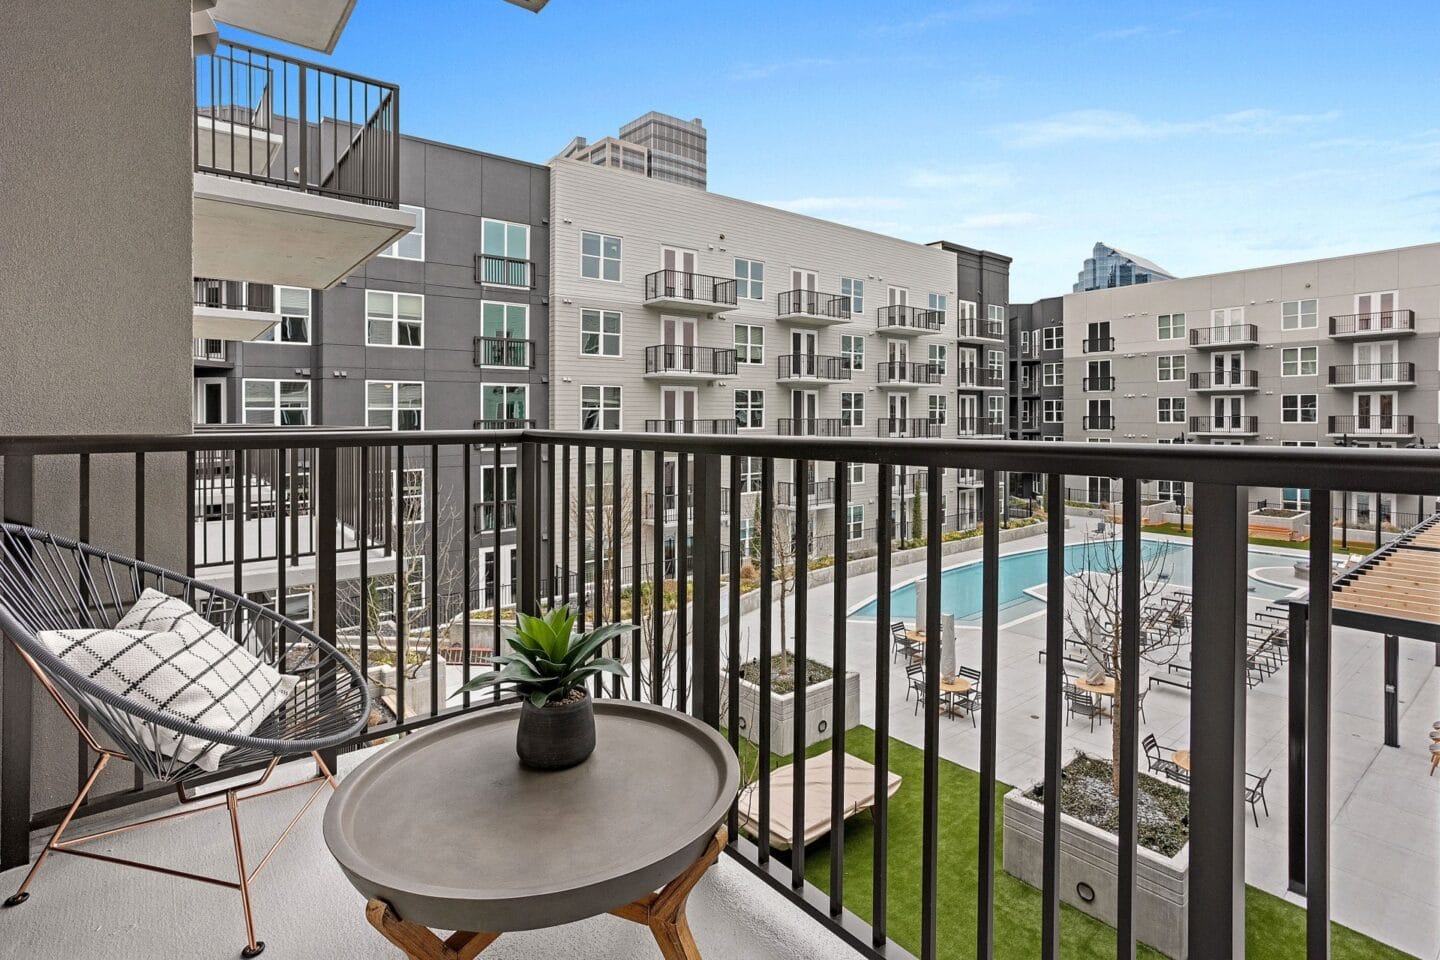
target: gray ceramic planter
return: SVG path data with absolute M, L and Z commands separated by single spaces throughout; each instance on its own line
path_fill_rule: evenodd
M 559 770 L 575 766 L 589 757 L 595 748 L 596 740 L 592 698 L 586 693 L 581 699 L 561 704 L 535 707 L 527 700 L 523 702 L 517 727 L 516 753 L 524 766 L 542 770 Z

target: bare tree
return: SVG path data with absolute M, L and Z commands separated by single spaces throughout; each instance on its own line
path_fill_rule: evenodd
M 1118 704 L 1126 683 L 1141 681 L 1125 675 L 1121 649 L 1123 580 L 1122 547 L 1119 538 L 1086 537 L 1082 570 L 1067 579 L 1067 594 L 1063 600 L 1066 623 L 1070 632 L 1087 650 L 1089 660 L 1102 666 L 1115 683 L 1112 705 Z M 1142 550 L 1139 577 L 1141 620 L 1139 643 L 1141 660 L 1158 666 L 1173 661 L 1183 643 L 1179 624 L 1162 622 L 1146 615 L 1149 607 L 1166 592 L 1170 582 L 1171 544 L 1158 541 L 1153 549 Z M 1135 734 L 1122 729 L 1118 714 L 1112 717 L 1112 791 L 1119 796 L 1121 737 Z
M 760 498 L 756 498 L 754 508 L 752 549 L 758 557 L 768 538 L 770 552 L 772 581 L 779 589 L 780 663 L 778 673 L 782 676 L 790 675 L 793 667 L 789 651 L 788 615 L 787 611 L 796 576 L 796 527 L 793 510 L 772 510 L 772 530 L 762 530 Z M 773 616 L 772 611 L 765 611 L 763 616 Z

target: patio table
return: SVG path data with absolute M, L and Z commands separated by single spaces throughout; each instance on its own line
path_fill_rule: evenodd
M 478 711 L 386 748 L 344 778 L 325 812 L 324 839 L 349 880 L 367 900 L 367 920 L 413 960 L 474 957 L 504 932 L 551 927 L 608 912 L 649 927 L 666 960 L 696 960 L 700 956 L 684 914 L 688 895 L 727 842 L 723 821 L 739 787 L 738 759 L 716 731 L 685 715 L 659 706 L 603 699 L 594 703 L 597 745 L 592 757 L 570 770 L 543 772 L 522 767 L 513 751 L 519 705 Z M 443 941 L 432 929 L 457 931 Z
M 948 678 L 942 676 L 939 681 L 939 688 L 945 700 L 945 710 L 953 716 L 956 708 L 953 696 L 967 694 L 972 688 L 972 680 L 960 676 Z
M 1187 772 L 1191 772 L 1191 754 L 1189 750 L 1175 750 L 1172 754 L 1172 759 L 1176 765 Z
M 1116 691 L 1116 685 L 1114 677 L 1106 676 L 1102 681 L 1095 683 L 1083 677 L 1076 679 L 1073 684 L 1079 689 L 1090 693 L 1098 697 L 1105 697 L 1113 701 Z M 1104 705 L 1099 705 L 1102 716 L 1113 716 L 1113 703 L 1111 708 L 1107 709 Z

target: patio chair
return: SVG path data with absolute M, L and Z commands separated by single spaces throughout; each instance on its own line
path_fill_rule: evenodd
M 322 753 L 355 740 L 369 722 L 371 698 L 365 678 L 350 660 L 318 635 L 259 603 L 158 567 L 26 526 L 0 523 L 0 628 L 96 758 L 85 782 L 6 907 L 24 904 L 37 873 L 53 852 L 96 857 L 78 846 L 126 830 L 224 806 L 236 863 L 235 879 L 227 880 L 105 855 L 106 861 L 229 888 L 239 893 L 247 937 L 242 956 L 256 957 L 265 947 L 256 937 L 250 892 L 255 877 L 325 787 L 336 783 Z M 299 677 L 285 698 L 268 688 L 276 707 L 245 736 L 232 729 L 214 729 L 186 716 L 206 718 L 211 714 L 168 712 L 134 695 L 124 696 L 58 657 L 38 634 L 64 630 L 112 630 L 149 587 L 188 605 L 218 631 L 186 640 L 188 651 L 233 641 L 280 674 Z M 66 830 L 111 761 L 130 761 L 148 778 L 174 785 L 182 809 L 130 825 L 66 839 Z M 237 806 L 247 799 L 314 784 L 314 791 L 253 869 L 246 866 Z M 315 759 L 315 775 L 283 788 L 264 787 L 282 758 L 305 755 Z M 210 680 L 180 675 L 176 697 L 214 706 Z M 202 792 L 200 784 L 223 779 L 231 785 Z M 182 624 L 176 622 L 164 630 L 183 635 Z
M 1160 746 L 1154 734 L 1146 734 L 1142 741 L 1142 747 L 1147 759 L 1148 770 L 1152 773 L 1158 773 L 1171 779 L 1176 779 L 1185 772 L 1172 758 L 1175 751 L 1174 747 Z M 1183 781 L 1188 783 L 1188 774 Z
M 918 646 L 908 635 L 907 628 L 903 621 L 896 621 L 891 624 L 893 659 L 898 659 L 902 653 L 908 658 L 913 659 L 918 651 Z
M 925 701 L 925 668 L 923 663 L 912 663 L 906 666 L 907 683 L 906 700 L 908 700 L 911 692 L 916 693 L 916 702 L 915 711 L 916 715 Z
M 974 668 L 961 666 L 957 668 L 957 675 L 970 680 L 971 686 L 967 692 L 952 695 L 952 703 L 965 710 L 972 721 L 972 728 L 977 726 L 975 716 L 983 704 L 983 693 L 981 681 L 982 673 Z
M 1095 720 L 1102 717 L 1101 709 L 1090 693 L 1077 690 L 1066 693 L 1066 719 L 1067 727 L 1072 716 L 1078 715 L 1089 719 L 1091 732 L 1093 732 Z
M 1259 827 L 1257 804 L 1264 808 L 1267 818 L 1269 817 L 1268 806 L 1264 793 L 1265 786 L 1274 768 L 1268 770 L 1262 775 L 1258 776 L 1247 772 L 1246 777 L 1247 782 L 1244 799 L 1251 807 L 1256 827 Z

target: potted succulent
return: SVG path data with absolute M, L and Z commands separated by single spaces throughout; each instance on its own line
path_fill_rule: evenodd
M 516 627 L 505 627 L 506 640 L 511 652 L 491 659 L 501 669 L 478 676 L 457 690 L 456 694 L 475 691 L 495 684 L 508 687 L 523 696 L 515 749 L 522 764 L 536 769 L 559 770 L 582 763 L 596 746 L 592 700 L 584 685 L 588 678 L 604 673 L 626 675 L 620 661 L 601 656 L 606 643 L 636 628 L 634 624 L 610 624 L 578 637 L 572 637 L 575 615 L 566 604 L 539 618 L 516 612 Z

